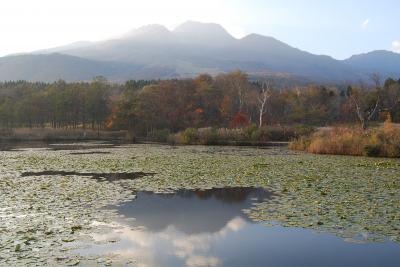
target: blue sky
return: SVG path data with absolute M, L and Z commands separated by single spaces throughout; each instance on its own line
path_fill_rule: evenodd
M 330 55 L 336 58 L 342 59 L 354 54 L 380 49 L 392 50 L 393 42 L 400 39 L 400 21 L 399 17 L 400 1 L 390 0 L 375 1 L 369 0 L 346 0 L 304 0 L 300 1 L 280 0 L 268 0 L 264 1 L 254 0 L 252 1 L 236 1 L 241 10 L 245 10 L 243 19 L 246 30 L 250 32 L 256 32 L 272 36 L 294 46 L 314 53 Z
M 400 52 L 400 22 L 399 18 L 400 0 L 346 0 L 206 0 L 68 0 L 1 0 L 0 7 L 3 13 L 0 17 L 0 30 L 2 37 L 0 44 L 0 56 L 21 52 L 25 52 L 62 45 L 78 41 L 94 41 L 108 39 L 143 25 L 156 23 L 164 25 L 171 29 L 188 20 L 219 23 L 235 36 L 240 37 L 250 33 L 256 33 L 272 36 L 293 46 L 313 53 L 329 55 L 342 60 L 352 55 L 379 49 L 391 50 Z

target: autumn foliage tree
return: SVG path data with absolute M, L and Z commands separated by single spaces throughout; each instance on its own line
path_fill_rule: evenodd
M 159 131 L 175 132 L 190 128 L 205 128 L 244 127 L 254 123 L 261 127 L 283 125 L 303 124 L 317 126 L 324 126 L 337 123 L 354 123 L 358 121 L 366 127 L 369 121 L 386 119 L 377 115 L 379 113 L 388 112 L 395 123 L 400 121 L 400 81 L 388 78 L 382 87 L 371 84 L 351 84 L 350 87 L 341 85 L 335 86 L 314 85 L 286 87 L 279 83 L 268 80 L 253 80 L 240 70 L 213 77 L 207 74 L 200 75 L 192 79 L 176 79 L 156 81 L 128 81 L 123 84 L 110 83 L 100 76 L 90 82 L 68 83 L 62 80 L 51 83 L 36 83 L 20 81 L 0 83 L 0 128 L 32 127 L 109 129 L 114 130 L 128 130 L 138 136 L 153 135 Z

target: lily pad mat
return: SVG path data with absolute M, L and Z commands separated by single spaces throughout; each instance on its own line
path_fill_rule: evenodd
M 0 265 L 28 265 L 32 266 L 55 265 L 78 265 L 92 261 L 97 264 L 112 265 L 112 259 L 85 259 L 70 252 L 67 244 L 88 239 L 91 233 L 97 230 L 92 222 L 111 223 L 118 216 L 115 212 L 104 207 L 134 198 L 134 191 L 147 190 L 158 192 L 168 192 L 178 189 L 201 189 L 231 186 L 249 186 L 264 187 L 274 192 L 275 196 L 272 201 L 259 204 L 246 211 L 253 220 L 277 223 L 285 226 L 310 228 L 320 231 L 327 231 L 356 242 L 361 234 L 363 242 L 376 242 L 389 239 L 400 243 L 400 161 L 395 159 L 381 159 L 341 156 L 328 156 L 293 153 L 283 148 L 263 149 L 252 148 L 188 146 L 176 147 L 152 145 L 128 145 L 124 147 L 100 149 L 111 154 L 91 154 L 71 155 L 69 150 L 54 151 L 39 149 L 0 152 Z M 43 176 L 21 177 L 22 172 L 57 171 L 91 173 L 143 172 L 156 174 L 137 179 L 108 182 L 94 179 L 88 176 Z

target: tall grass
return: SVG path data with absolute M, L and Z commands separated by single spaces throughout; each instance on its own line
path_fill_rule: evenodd
M 169 143 L 178 144 L 190 144 L 213 145 L 230 145 L 241 144 L 262 143 L 278 141 L 289 141 L 302 135 L 307 134 L 313 131 L 313 128 L 305 126 L 272 126 L 259 128 L 255 125 L 251 125 L 244 128 L 203 128 L 197 129 L 193 128 L 189 128 L 181 132 L 170 135 L 168 139 Z
M 128 140 L 127 131 L 112 131 L 85 129 L 64 129 L 42 128 L 17 128 L 13 129 L 0 129 L 0 140 L 7 141 L 41 141 L 64 140 Z
M 360 156 L 383 157 L 400 157 L 400 128 L 388 121 L 382 126 L 373 128 L 367 130 L 363 130 L 359 128 L 337 127 L 324 129 L 318 131 L 311 135 L 301 137 L 290 143 L 289 148 L 295 150 L 300 150 L 318 154 L 326 154 L 349 155 Z

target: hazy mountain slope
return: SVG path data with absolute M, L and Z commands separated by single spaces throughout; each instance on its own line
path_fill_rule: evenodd
M 103 75 L 111 80 L 122 81 L 129 79 L 170 78 L 190 77 L 205 72 L 213 74 L 239 69 L 259 77 L 276 74 L 282 77 L 302 77 L 309 80 L 320 81 L 344 81 L 365 79 L 370 72 L 380 72 L 383 76 L 399 74 L 400 55 L 385 51 L 378 51 L 363 55 L 359 55 L 343 61 L 336 60 L 328 56 L 315 55 L 290 46 L 274 38 L 255 34 L 251 34 L 241 39 L 237 39 L 232 36 L 220 25 L 211 23 L 202 23 L 189 21 L 179 26 L 175 30 L 171 31 L 160 25 L 148 25 L 129 32 L 119 38 L 95 43 L 82 43 L 40 51 L 40 53 L 57 52 L 64 55 L 28 57 L 10 57 L 0 58 L 0 80 L 21 79 L 35 79 L 54 80 L 60 78 L 71 80 L 83 80 L 90 79 L 96 75 Z
M 79 41 L 77 42 L 71 43 L 69 44 L 51 48 L 39 50 L 32 53 L 30 54 L 43 54 L 58 53 L 59 51 L 63 51 L 68 50 L 82 48 L 87 47 L 93 45 L 93 42 L 85 41 Z
M 121 38 L 99 43 L 83 48 L 66 50 L 60 52 L 76 56 L 99 60 L 108 60 L 155 66 L 168 66 L 175 69 L 181 77 L 194 75 L 206 71 L 213 73 L 223 72 L 238 69 L 250 72 L 280 72 L 320 80 L 347 80 L 359 75 L 352 67 L 326 56 L 318 56 L 292 47 L 271 37 L 254 34 L 249 35 L 242 39 L 236 39 L 218 24 L 191 22 L 187 22 L 177 27 L 173 32 L 160 25 L 149 25 L 130 32 Z
M 391 76 L 395 78 L 400 78 L 400 54 L 388 51 L 382 50 L 376 50 L 378 51 L 373 51 L 365 54 L 355 55 L 344 61 L 347 64 L 353 67 L 369 73 L 379 73 L 385 76 Z
M 199 44 L 206 46 L 216 46 L 221 45 L 225 46 L 233 43 L 237 40 L 232 36 L 221 26 L 217 24 L 211 23 L 201 23 L 192 21 L 188 21 L 180 25 L 173 30 L 173 34 L 182 42 L 186 43 Z
M 156 76 L 170 76 L 172 71 L 167 69 L 145 68 L 130 64 L 115 62 L 103 62 L 90 60 L 72 56 L 59 54 L 49 54 L 47 55 L 24 55 L 4 57 L 0 58 L 0 80 L 18 80 L 41 81 L 47 81 L 49 82 L 61 79 L 68 81 L 84 81 L 91 80 L 96 76 L 102 75 L 112 80 L 119 81 L 125 81 L 129 76 L 138 79 L 147 79 Z

